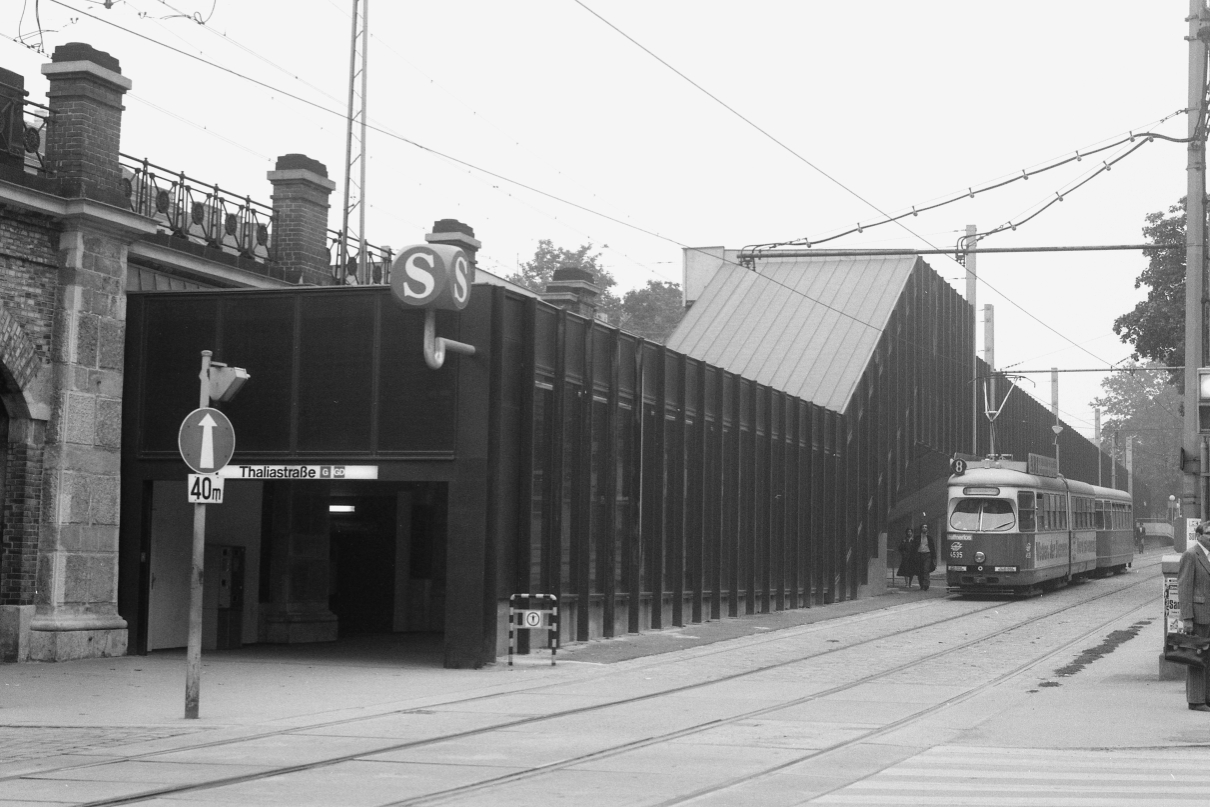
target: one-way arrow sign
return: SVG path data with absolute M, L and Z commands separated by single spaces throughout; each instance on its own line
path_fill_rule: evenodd
M 195 472 L 201 474 L 212 474 L 228 464 L 234 452 L 235 436 L 232 424 L 222 412 L 212 408 L 200 408 L 190 413 L 182 422 L 178 437 L 179 450 L 184 461 Z

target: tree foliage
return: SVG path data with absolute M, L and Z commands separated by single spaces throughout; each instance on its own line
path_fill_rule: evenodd
M 627 291 L 623 296 L 619 321 L 615 325 L 652 341 L 661 343 L 665 342 L 682 318 L 685 312 L 680 285 L 672 282 L 648 281 L 646 288 Z
M 1106 416 L 1102 421 L 1102 439 L 1107 451 L 1116 432 L 1117 460 L 1124 463 L 1125 447 L 1130 439 L 1134 441 L 1134 479 L 1146 484 L 1159 500 L 1165 500 L 1170 492 L 1179 495 L 1182 483 L 1178 460 L 1182 440 L 1183 398 L 1179 388 L 1170 383 L 1168 373 L 1141 370 L 1110 373 L 1101 383 L 1104 394 L 1093 401 L 1093 405 L 1101 408 Z M 1151 509 L 1163 513 L 1161 501 L 1148 502 Z M 1137 367 L 1162 366 L 1158 363 L 1147 363 Z
M 585 244 L 574 250 L 555 246 L 551 240 L 544 239 L 539 242 L 533 258 L 521 264 L 517 272 L 505 278 L 537 292 L 544 292 L 556 269 L 567 267 L 574 267 L 594 272 L 595 284 L 603 290 L 597 300 L 597 311 L 606 315 L 610 324 L 640 335 L 649 340 L 664 342 L 684 314 L 679 283 L 649 281 L 646 287 L 628 291 L 620 298 L 615 293 L 616 280 L 602 263 L 600 253 L 593 253 L 593 244 Z
M 555 246 L 550 239 L 541 239 L 532 259 L 519 265 L 519 271 L 505 278 L 540 293 L 544 292 L 555 271 L 564 267 L 573 267 L 590 271 L 596 276 L 595 284 L 603 290 L 597 300 L 597 309 L 613 317 L 620 308 L 621 300 L 611 291 L 617 283 L 608 269 L 603 266 L 600 253 L 592 253 L 593 244 L 585 244 L 574 250 Z
M 1129 312 L 1117 318 L 1114 323 L 1114 332 L 1135 350 L 1132 357 L 1178 367 L 1184 364 L 1185 290 L 1185 253 L 1183 249 L 1147 249 L 1148 266 L 1136 279 L 1134 288 L 1148 287 L 1148 296 Z M 1167 213 L 1157 212 L 1146 215 L 1147 224 L 1141 232 L 1152 243 L 1184 243 L 1186 224 L 1185 201 L 1183 197 L 1178 204 L 1169 207 Z

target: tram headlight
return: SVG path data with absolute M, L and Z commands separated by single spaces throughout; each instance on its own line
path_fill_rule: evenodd
M 985 559 L 985 555 L 982 551 L 977 551 L 974 556 L 974 560 L 978 563 L 982 563 Z

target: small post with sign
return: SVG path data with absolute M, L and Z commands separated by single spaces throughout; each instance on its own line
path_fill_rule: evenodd
M 178 446 L 183 460 L 195 473 L 188 476 L 187 500 L 194 504 L 188 640 L 185 715 L 186 719 L 197 719 L 199 710 L 205 538 L 205 505 L 222 502 L 224 485 L 218 473 L 230 460 L 234 452 L 235 436 L 231 422 L 223 413 L 209 406 L 212 396 L 219 401 L 229 401 L 249 377 L 244 370 L 211 361 L 212 351 L 204 350 L 201 355 L 199 406 L 182 421 L 178 436 Z
M 559 627 L 557 598 L 551 594 L 523 594 L 510 595 L 509 620 L 509 655 L 508 666 L 513 668 L 516 646 L 516 630 L 547 630 L 549 647 L 551 651 L 551 666 L 554 666 L 558 643 L 558 633 Z M 545 608 L 535 607 L 533 600 L 549 600 L 549 606 Z M 525 600 L 525 607 L 518 607 L 518 602 Z

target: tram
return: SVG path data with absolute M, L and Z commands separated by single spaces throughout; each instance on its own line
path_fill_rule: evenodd
M 1058 474 L 1052 458 L 1030 455 L 1030 463 L 994 458 L 970 465 L 959 461 L 948 483 L 947 531 L 938 548 L 940 557 L 947 561 L 947 584 L 950 591 L 1019 594 L 1038 593 L 1073 580 L 1124 572 L 1134 559 L 1132 499 L 1128 493 L 1064 478 Z

